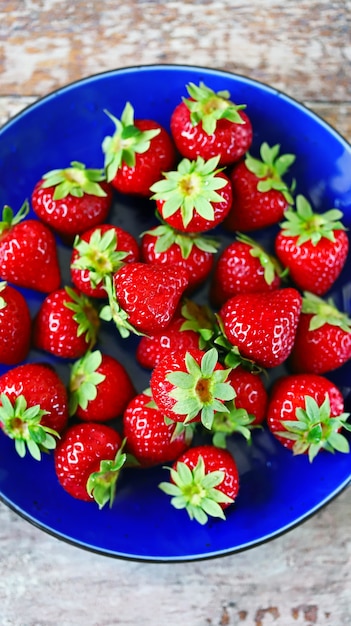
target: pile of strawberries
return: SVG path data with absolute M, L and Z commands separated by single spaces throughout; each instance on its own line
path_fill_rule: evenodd
M 119 475 L 128 467 L 166 466 L 169 479 L 159 485 L 177 509 L 185 508 L 191 518 L 204 525 L 210 516 L 224 518 L 224 511 L 237 497 L 240 477 L 234 457 L 227 447 L 228 438 L 241 436 L 246 446 L 254 429 L 265 428 L 294 454 L 307 454 L 311 462 L 320 451 L 350 452 L 348 441 L 341 430 L 351 430 L 341 392 L 325 375 L 345 364 L 351 358 L 351 321 L 327 295 L 344 268 L 350 247 L 340 211 L 334 208 L 320 214 L 298 190 L 299 182 L 287 179 L 296 155 L 280 153 L 280 146 L 262 143 L 259 156 L 252 157 L 253 128 L 245 106 L 233 104 L 227 91 L 215 92 L 204 84 L 188 84 L 186 95 L 172 112 L 169 132 L 155 120 L 135 119 L 133 105 L 127 102 L 119 120 L 107 110 L 114 131 L 103 140 L 104 169 L 91 169 L 76 161 L 44 174 L 16 214 L 5 205 L 0 226 L 0 362 L 8 367 L 0 377 L 0 423 L 3 436 L 11 437 L 21 458 L 28 452 L 39 462 L 43 452 L 52 452 L 59 483 L 73 498 L 97 502 L 100 508 L 114 502 Z M 152 227 L 136 237 L 109 218 L 116 197 L 138 198 L 154 221 Z M 140 391 L 123 362 L 100 348 L 99 337 L 104 327 L 109 327 L 112 348 L 115 338 L 136 341 L 135 360 L 149 375 L 149 387 Z M 63 284 L 58 245 L 70 250 L 69 284 Z M 41 292 L 43 301 L 33 317 L 23 293 Z M 69 373 L 68 383 L 64 383 L 48 356 L 63 364 Z M 270 233 L 269 249 L 260 244 L 262 233 Z M 32 351 L 42 357 L 31 361 Z M 231 239 L 223 245 L 222 233 Z

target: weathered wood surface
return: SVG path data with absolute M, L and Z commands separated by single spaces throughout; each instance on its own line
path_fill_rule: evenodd
M 14 1 L 0 0 L 0 124 L 28 104 L 58 87 L 87 75 L 117 67 L 149 63 L 191 63 L 235 71 L 269 83 L 308 105 L 350 140 L 351 136 L 351 5 L 349 1 L 293 1 L 259 0 L 249 3 L 226 0 L 209 0 L 160 2 L 131 0 L 127 3 L 107 1 L 30 0 Z M 311 519 L 282 537 L 246 552 L 210 561 L 179 564 L 151 564 L 116 560 L 87 552 L 61 542 L 34 527 L 0 504 L 0 626 L 165 626 L 270 626 L 351 626 L 351 585 L 350 490 L 346 491 Z

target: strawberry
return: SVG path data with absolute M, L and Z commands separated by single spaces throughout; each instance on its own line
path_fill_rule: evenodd
M 239 160 L 247 151 L 251 145 L 253 133 L 250 119 L 243 110 L 246 105 L 235 105 L 230 99 L 230 93 L 226 91 L 215 92 L 201 81 L 200 84 L 189 83 L 186 87 L 190 98 L 185 98 L 177 105 L 172 113 L 170 123 L 171 131 L 175 144 L 182 156 L 191 159 L 201 156 L 206 160 L 220 154 L 220 165 L 226 166 Z
M 151 198 L 156 201 L 156 207 L 162 219 L 171 226 L 181 232 L 196 233 L 211 230 L 223 221 L 230 209 L 232 201 L 232 193 L 230 181 L 226 175 L 218 168 L 218 155 L 206 161 L 200 155 L 196 160 L 182 159 L 178 164 L 177 170 L 164 172 L 163 177 L 150 187 L 153 194 Z
M 123 415 L 123 434 L 126 439 L 126 449 L 137 461 L 140 467 L 149 467 L 164 463 L 172 462 L 189 447 L 193 435 L 189 426 L 177 434 L 175 422 L 167 423 L 163 414 L 153 403 L 149 395 L 146 391 L 136 395 L 128 404 Z
M 69 401 L 70 415 L 74 415 L 83 421 L 106 422 L 121 416 L 126 406 L 135 394 L 134 386 L 124 366 L 115 358 L 98 350 L 86 352 L 84 356 L 74 362 L 71 368 L 69 384 Z
M 260 160 L 247 153 L 244 160 L 234 166 L 229 175 L 232 186 L 233 198 L 232 207 L 223 224 L 226 230 L 248 232 L 274 225 L 282 219 L 287 208 L 293 203 L 292 189 L 284 182 L 283 178 L 296 157 L 292 154 L 279 155 L 280 147 L 279 143 L 271 147 L 266 143 L 262 143 L 260 150 Z
M 102 299 L 107 297 L 106 290 L 104 284 L 105 278 L 112 275 L 125 263 L 139 261 L 139 244 L 129 232 L 117 226 L 109 224 L 102 224 L 86 231 L 75 238 L 71 259 L 70 270 L 72 283 L 82 292 L 91 297 Z
M 162 491 L 171 496 L 171 504 L 177 509 L 185 509 L 191 520 L 195 520 L 202 525 L 206 524 L 209 516 L 225 519 L 224 509 L 228 508 L 233 503 L 239 492 L 239 472 L 234 459 L 228 451 L 211 445 L 198 445 L 189 449 L 180 456 L 170 469 L 170 482 L 163 481 L 158 485 Z
M 196 289 L 205 282 L 211 271 L 214 263 L 214 256 L 219 245 L 216 240 L 201 235 L 182 233 L 178 231 L 166 224 L 156 226 L 142 234 L 141 245 L 141 257 L 144 262 L 155 264 L 166 264 L 184 267 L 187 271 L 189 279 L 187 292 L 192 291 Z
M 323 376 L 315 374 L 298 374 L 285 376 L 276 380 L 270 392 L 270 397 L 267 412 L 267 424 L 273 435 L 287 448 L 291 449 L 294 454 L 307 454 L 311 462 L 322 449 L 332 452 L 336 450 L 342 452 L 349 452 L 349 445 L 347 439 L 339 432 L 342 427 L 351 431 L 351 425 L 346 422 L 350 414 L 344 412 L 344 404 L 343 397 L 339 389 L 333 383 Z
M 68 168 L 52 170 L 48 172 L 36 183 L 31 196 L 32 207 L 36 215 L 64 239 L 71 240 L 74 236 L 83 232 L 88 229 L 105 221 L 111 208 L 113 196 L 112 188 L 104 179 L 104 171 L 96 169 L 87 169 L 83 163 L 73 161 Z
M 117 480 L 126 460 L 126 456 L 123 452 L 123 443 L 118 432 L 108 425 L 99 423 L 85 422 L 72 425 L 66 430 L 56 448 L 54 453 L 55 471 L 59 483 L 68 494 L 77 499 L 87 502 L 96 501 L 100 509 L 108 502 L 112 506 L 115 497 Z
M 168 353 L 176 351 L 181 351 L 185 349 L 199 348 L 199 337 L 198 333 L 192 330 L 182 330 L 182 327 L 185 322 L 185 318 L 180 314 L 176 313 L 171 321 L 166 328 L 151 335 L 141 337 L 136 350 L 136 358 L 138 363 L 143 367 L 147 369 L 153 369 Z
M 164 357 L 152 371 L 150 382 L 151 390 L 154 401 L 164 415 L 177 422 L 189 423 L 201 421 L 205 428 L 210 429 L 216 412 L 228 412 L 225 402 L 233 400 L 235 393 L 228 379 L 229 369 L 225 369 L 218 361 L 218 354 L 215 348 L 205 351 L 197 349 L 173 352 Z
M 341 273 L 347 258 L 349 247 L 348 238 L 341 220 L 343 216 L 342 212 L 336 209 L 329 210 L 324 213 L 317 213 L 313 211 L 311 205 L 304 196 L 299 195 L 296 200 L 296 209 L 290 208 L 285 214 L 285 219 L 281 225 L 281 229 L 275 240 L 275 253 L 283 265 L 288 268 L 291 279 L 297 287 L 304 291 L 308 291 L 317 295 L 324 295 L 331 287 Z
M 238 348 L 241 354 L 245 357 L 252 360 L 258 365 L 265 368 L 269 368 L 280 365 L 287 359 L 293 347 L 298 322 L 302 304 L 302 297 L 296 289 L 288 287 L 270 292 L 241 294 L 234 296 L 227 301 L 219 311 L 219 315 L 222 325 L 224 334 L 230 343 Z
M 264 247 L 245 235 L 238 234 L 235 240 L 223 249 L 216 262 L 214 271 L 212 275 L 210 289 L 210 299 L 213 305 L 217 308 L 221 307 L 229 298 L 240 293 L 262 292 L 271 291 L 280 287 L 283 271 L 277 259 L 266 251 Z
M 113 279 L 107 286 L 109 304 L 100 311 L 101 318 L 108 322 L 113 320 L 122 337 L 128 336 L 131 332 L 137 334 L 152 334 L 168 326 L 175 313 L 182 295 L 188 284 L 188 276 L 186 271 L 180 267 L 152 265 L 140 262 L 126 264 L 114 274 Z
M 35 348 L 40 349 L 62 358 L 76 359 L 82 356 L 87 350 L 92 348 L 96 343 L 99 326 L 99 319 L 98 314 L 91 300 L 75 288 L 65 287 L 48 294 L 42 303 L 34 319 L 33 328 L 33 344 Z
M 107 111 L 105 111 L 116 127 L 113 136 L 106 136 L 103 141 L 102 147 L 105 157 L 105 167 L 107 179 L 115 189 L 124 194 L 130 194 L 149 198 L 151 185 L 161 177 L 162 172 L 174 166 L 176 159 L 176 154 L 172 139 L 167 131 L 157 121 L 145 119 L 134 119 L 134 110 L 131 104 L 127 102 L 119 120 Z
M 289 365 L 293 372 L 323 374 L 331 371 L 345 364 L 351 357 L 351 320 L 346 313 L 340 311 L 335 305 L 332 299 L 324 300 L 313 294 L 306 292 L 303 297 L 302 308 L 293 348 L 289 358 Z
M 25 201 L 16 215 L 8 205 L 4 207 L 0 224 L 0 278 L 21 287 L 28 288 L 41 292 L 48 293 L 58 288 L 61 282 L 61 276 L 55 238 L 50 230 L 38 220 L 30 219 L 25 219 L 28 215 L 30 209 L 27 201 Z
M 68 420 L 68 401 L 66 387 L 54 369 L 49 364 L 39 363 L 25 363 L 10 369 L 0 376 L 0 422 L 1 428 L 5 434 L 14 440 L 16 450 L 21 457 L 25 456 L 27 450 L 36 460 L 40 460 L 42 451 L 52 450 L 56 445 L 56 437 L 66 428 Z
M 0 363 L 8 365 L 14 365 L 18 364 L 26 358 L 30 349 L 31 335 L 31 316 L 27 302 L 21 292 L 4 282 L 0 282 Z

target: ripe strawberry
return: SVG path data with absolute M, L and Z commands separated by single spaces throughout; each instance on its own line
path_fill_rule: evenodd
M 126 460 L 126 455 L 122 452 L 123 444 L 120 435 L 109 425 L 99 423 L 85 422 L 72 425 L 65 432 L 54 452 L 55 469 L 58 481 L 65 491 L 75 498 L 86 502 L 96 501 L 100 509 L 108 502 L 112 506 L 116 491 L 116 485 L 120 471 Z
M 8 365 L 14 365 L 18 364 L 26 358 L 30 349 L 31 335 L 31 317 L 28 305 L 26 300 L 20 291 L 9 285 L 5 281 L 0 283 L 0 363 Z
M 229 298 L 241 293 L 264 292 L 271 291 L 280 287 L 283 271 L 278 261 L 259 244 L 245 235 L 238 234 L 235 240 L 224 248 L 217 260 L 211 280 L 210 291 L 210 300 L 215 307 L 221 307 Z
M 281 229 L 275 240 L 275 251 L 283 266 L 288 268 L 291 279 L 298 288 L 319 295 L 324 295 L 331 287 L 343 269 L 348 254 L 349 246 L 348 238 L 341 220 L 343 216 L 342 212 L 336 209 L 332 209 L 321 214 L 313 212 L 311 205 L 304 196 L 299 195 L 296 200 L 296 210 L 291 208 L 285 214 L 285 220 L 281 225 Z
M 123 414 L 123 434 L 126 439 L 126 449 L 137 461 L 141 467 L 150 467 L 158 464 L 172 462 L 191 445 L 192 434 L 190 427 L 183 428 L 181 432 L 177 433 L 175 422 L 167 423 L 163 414 L 153 403 L 151 397 L 146 391 L 137 395 L 130 401 Z
M 58 288 L 61 282 L 61 276 L 55 238 L 50 230 L 38 220 L 30 219 L 25 219 L 29 212 L 29 205 L 26 200 L 15 216 L 9 206 L 4 206 L 0 228 L 0 278 L 21 287 L 28 288 L 41 292 L 48 293 Z
M 207 160 L 220 154 L 220 165 L 226 166 L 239 160 L 247 151 L 251 145 L 253 133 L 250 119 L 243 110 L 246 105 L 235 105 L 230 99 L 230 93 L 226 91 L 215 92 L 201 81 L 200 84 L 189 83 L 186 88 L 191 98 L 183 98 L 182 102 L 177 105 L 171 116 L 171 132 L 175 143 L 181 155 L 190 159 L 200 156 Z
M 293 372 L 323 374 L 339 367 L 346 363 L 351 357 L 351 320 L 346 313 L 341 312 L 335 305 L 332 299 L 325 301 L 317 296 L 306 292 L 303 297 L 302 308 L 293 348 L 289 358 L 289 365 Z
M 100 317 L 106 321 L 113 320 L 122 337 L 128 336 L 131 332 L 137 334 L 152 334 L 168 326 L 174 315 L 182 295 L 188 284 L 188 276 L 186 271 L 180 267 L 152 265 L 140 262 L 126 264 L 114 274 L 113 279 L 107 286 L 109 304 L 100 311 Z
M 228 379 L 229 369 L 225 369 L 218 361 L 218 353 L 214 348 L 206 352 L 196 349 L 170 353 L 160 361 L 152 371 L 150 382 L 152 396 L 157 406 L 166 416 L 175 421 L 185 423 L 201 421 L 205 428 L 210 429 L 216 412 L 228 412 L 225 402 L 233 400 L 235 393 Z
M 86 296 L 75 289 L 66 287 L 48 294 L 42 303 L 34 319 L 33 328 L 33 344 L 35 348 L 43 350 L 62 358 L 76 359 L 82 356 L 87 350 L 92 348 L 96 343 L 99 326 L 99 319 L 98 314 L 91 300 Z
M 233 457 L 228 451 L 211 445 L 193 446 L 180 456 L 170 469 L 170 482 L 161 482 L 159 486 L 162 491 L 171 496 L 171 504 L 177 509 L 186 509 L 191 520 L 195 519 L 200 524 L 206 524 L 209 516 L 225 519 L 224 509 L 233 503 L 239 492 L 239 475 L 237 466 Z
M 174 166 L 176 159 L 176 154 L 172 139 L 166 130 L 157 121 L 144 119 L 134 119 L 134 110 L 131 104 L 127 101 L 120 120 L 105 111 L 115 125 L 114 135 L 105 137 L 102 147 L 105 157 L 105 166 L 107 179 L 120 193 L 149 197 L 151 185 L 161 177 L 162 172 Z
M 68 423 L 68 402 L 66 388 L 57 373 L 50 365 L 41 363 L 25 363 L 12 368 L 0 376 L 0 425 L 4 433 L 14 440 L 16 450 L 21 457 L 25 456 L 27 447 L 29 453 L 38 461 L 41 457 L 41 452 L 53 449 L 56 445 L 55 437 L 62 433 Z
M 237 347 L 243 356 L 254 361 L 258 365 L 265 368 L 270 368 L 282 364 L 288 357 L 292 350 L 303 299 L 296 289 L 289 287 L 265 293 L 256 293 L 240 294 L 229 299 L 220 310 L 219 315 L 222 323 L 224 334 L 231 344 Z
M 83 293 L 91 297 L 102 299 L 107 297 L 106 290 L 104 285 L 105 279 L 113 274 L 125 263 L 139 261 L 139 245 L 135 238 L 127 231 L 117 226 L 109 224 L 102 224 L 86 231 L 75 238 L 71 260 L 70 271 L 73 284 Z
M 199 348 L 199 337 L 198 333 L 192 330 L 182 330 L 182 327 L 185 322 L 185 318 L 180 314 L 176 314 L 167 327 L 151 335 L 141 337 L 136 350 L 136 358 L 138 363 L 143 367 L 147 369 L 152 369 L 168 354 L 175 351 L 179 351 L 195 349 Z
M 141 245 L 141 256 L 143 261 L 148 263 L 161 265 L 166 264 L 182 267 L 187 270 L 189 279 L 187 292 L 192 291 L 196 289 L 205 282 L 211 271 L 214 263 L 214 256 L 219 245 L 216 240 L 204 236 L 181 233 L 165 223 L 164 225 L 156 226 L 142 234 Z
M 289 154 L 279 155 L 280 144 L 271 147 L 266 143 L 262 143 L 260 150 L 260 159 L 256 159 L 248 153 L 243 161 L 235 165 L 229 175 L 232 186 L 233 198 L 232 207 L 223 224 L 226 230 L 248 232 L 274 225 L 282 219 L 286 210 L 293 201 L 291 189 L 282 179 L 295 159 L 295 155 Z
M 221 170 L 217 169 L 219 158 L 215 156 L 207 161 L 200 157 L 193 161 L 186 159 L 181 160 L 176 171 L 164 171 L 162 179 L 153 184 L 150 189 L 154 194 L 150 197 L 155 200 L 158 212 L 164 221 L 174 228 L 181 232 L 196 233 L 210 230 L 222 222 L 229 211 L 232 203 L 232 191 L 229 179 Z
M 124 366 L 115 358 L 107 354 L 103 354 L 98 350 L 89 352 L 72 364 L 68 388 L 69 392 L 69 403 L 70 415 L 74 415 L 83 421 L 106 422 L 121 416 L 126 406 L 135 394 L 134 386 Z
M 328 451 L 349 452 L 349 445 L 347 439 L 339 432 L 342 427 L 351 431 L 351 425 L 346 422 L 350 414 L 344 412 L 344 402 L 340 390 L 330 381 L 322 376 L 314 374 L 297 374 L 282 377 L 276 381 L 270 393 L 270 398 L 267 410 L 267 423 L 271 432 L 284 446 L 290 449 L 296 454 L 307 453 L 311 462 L 322 448 Z
M 112 188 L 104 179 L 104 170 L 92 169 L 87 169 L 84 164 L 74 161 L 70 166 L 64 169 L 58 169 L 47 172 L 35 185 L 31 199 L 33 209 L 37 216 L 63 238 L 70 240 L 76 235 L 81 233 L 88 229 L 105 221 L 111 208 L 113 196 Z

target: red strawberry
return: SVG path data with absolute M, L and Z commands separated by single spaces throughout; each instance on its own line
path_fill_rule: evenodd
M 41 456 L 41 450 L 52 450 L 55 446 L 57 440 L 53 437 L 62 433 L 68 422 L 68 400 L 65 386 L 56 372 L 50 365 L 39 363 L 25 363 L 9 370 L 0 377 L 0 424 L 4 433 L 14 440 L 17 452 L 22 458 L 26 453 L 26 448 L 35 459 L 40 460 Z
M 350 414 L 344 412 L 344 402 L 340 390 L 330 381 L 322 376 L 314 374 L 298 374 L 282 377 L 276 381 L 270 393 L 270 398 L 267 410 L 267 423 L 274 436 L 286 447 L 290 449 L 296 454 L 307 453 L 311 462 L 321 449 L 332 451 L 349 452 L 349 445 L 347 440 L 339 431 L 343 427 L 351 431 L 351 425 L 346 422 Z
M 31 337 L 31 318 L 29 308 L 27 302 L 21 292 L 4 282 L 0 282 L 0 363 L 8 365 L 14 365 L 19 363 L 25 359 L 29 352 Z
M 74 242 L 70 268 L 72 282 L 82 293 L 95 298 L 106 298 L 107 294 L 104 285 L 105 277 L 113 275 L 125 262 L 134 262 L 139 260 L 139 245 L 135 238 L 127 231 L 117 226 L 109 224 L 102 224 L 82 233 Z
M 197 421 L 201 421 L 205 428 L 210 429 L 216 412 L 228 412 L 225 402 L 233 400 L 235 393 L 228 379 L 229 369 L 225 369 L 218 361 L 218 353 L 214 348 L 205 352 L 199 349 L 173 352 L 164 357 L 152 371 L 150 383 L 153 398 L 157 406 L 166 416 L 175 421 L 186 423 Z
M 38 217 L 62 237 L 69 240 L 88 229 L 105 221 L 111 207 L 113 195 L 111 186 L 105 182 L 103 170 L 89 169 L 82 163 L 74 161 L 69 168 L 52 170 L 43 175 L 42 179 L 37 182 L 32 193 L 32 207 Z
M 191 234 L 181 233 L 165 223 L 164 225 L 154 227 L 150 230 L 143 233 L 141 241 L 141 255 L 144 262 L 161 265 L 166 264 L 183 267 L 187 270 L 189 279 L 187 291 L 192 291 L 205 282 L 212 269 L 214 261 L 214 255 L 217 251 L 218 245 L 217 241 L 208 237 Z
M 294 372 L 309 372 L 317 374 L 322 374 L 334 370 L 347 362 L 351 357 L 351 320 L 346 313 L 341 312 L 334 304 L 331 298 L 325 301 L 317 296 L 306 292 L 303 297 L 301 314 L 298 325 L 293 349 L 289 358 L 289 365 Z
M 150 396 L 145 392 L 137 395 L 130 401 L 123 414 L 123 433 L 126 440 L 126 449 L 138 462 L 141 467 L 150 467 L 158 464 L 171 462 L 187 449 L 191 443 L 192 433 L 188 427 L 177 435 L 175 422 L 167 423 L 163 414 L 153 403 Z
M 159 331 L 168 326 L 174 315 L 182 295 L 188 284 L 187 272 L 181 267 L 151 265 L 140 262 L 126 264 L 114 274 L 113 284 L 107 285 L 109 300 L 109 305 L 103 308 L 99 315 L 106 321 L 114 321 L 119 331 L 123 337 L 129 336 L 130 332 L 138 334 L 152 334 Z
M 231 344 L 237 347 L 243 356 L 254 361 L 258 366 L 270 368 L 282 364 L 288 357 L 292 349 L 302 305 L 302 297 L 295 288 L 285 288 L 265 293 L 256 293 L 240 294 L 229 299 L 220 310 L 219 314 L 223 327 L 224 334 Z
M 106 111 L 116 128 L 113 135 L 105 137 L 102 146 L 105 157 L 105 167 L 108 181 L 121 193 L 149 197 L 151 185 L 161 177 L 162 172 L 173 167 L 176 159 L 176 154 L 172 139 L 166 130 L 157 122 L 153 120 L 141 119 L 134 120 L 134 109 L 128 101 L 124 109 L 120 120 Z
M 52 232 L 43 224 L 39 220 L 25 219 L 29 212 L 29 202 L 25 202 L 15 216 L 10 206 L 5 206 L 0 224 L 0 278 L 21 287 L 28 288 L 41 292 L 48 293 L 58 288 L 61 282 L 61 276 L 57 253 L 56 242 Z
M 148 369 L 152 369 L 170 352 L 195 349 L 199 348 L 199 337 L 198 333 L 192 330 L 182 330 L 182 327 L 186 320 L 182 315 L 175 315 L 168 326 L 164 329 L 154 334 L 141 337 L 141 338 L 136 350 L 136 359 L 141 366 Z
M 87 502 L 95 500 L 101 509 L 107 502 L 112 506 L 116 490 L 116 485 L 120 471 L 126 461 L 126 455 L 122 452 L 123 446 L 120 435 L 111 427 L 105 424 L 97 424 L 90 422 L 86 422 L 73 425 L 69 427 L 56 447 L 54 457 L 56 475 L 61 486 L 74 498 Z
M 156 200 L 156 207 L 163 220 L 178 231 L 191 233 L 207 231 L 213 228 L 223 221 L 230 209 L 232 202 L 232 191 L 229 179 L 221 170 L 217 169 L 218 161 L 218 155 L 206 161 L 200 156 L 194 162 L 184 158 L 179 164 L 176 171 L 164 171 L 162 179 L 151 186 L 152 199 Z
M 220 154 L 220 165 L 228 165 L 238 160 L 247 152 L 252 142 L 252 126 L 249 118 L 243 110 L 246 105 L 235 105 L 230 99 L 229 91 L 214 92 L 201 81 L 198 86 L 192 83 L 187 84 L 187 88 L 190 98 L 183 98 L 182 102 L 176 107 L 171 116 L 171 132 L 177 148 L 182 156 L 193 159 L 200 155 L 206 160 Z
M 206 523 L 209 516 L 225 519 L 223 510 L 233 503 L 239 492 L 239 475 L 237 466 L 231 454 L 226 450 L 210 445 L 201 445 L 189 449 L 180 456 L 170 469 L 171 482 L 163 482 L 158 486 L 167 494 L 172 496 L 171 503 L 176 509 L 186 509 L 190 519 L 194 519 L 202 525 Z
M 285 211 L 293 201 L 291 190 L 283 180 L 283 177 L 296 157 L 291 154 L 279 155 L 280 145 L 270 147 L 267 143 L 263 143 L 260 150 L 261 159 L 257 159 L 247 153 L 245 160 L 234 166 L 229 176 L 232 185 L 233 201 L 231 209 L 223 224 L 227 230 L 248 232 L 271 226 L 282 219 Z
M 80 420 L 99 422 L 106 422 L 121 416 L 126 406 L 136 392 L 130 378 L 124 366 L 115 358 L 107 354 L 103 354 L 98 350 L 93 352 L 89 351 L 72 365 L 69 384 L 70 415 L 76 415 Z
M 210 297 L 212 304 L 216 307 L 222 306 L 229 298 L 241 293 L 264 292 L 271 291 L 280 287 L 283 272 L 277 260 L 259 244 L 245 235 L 238 234 L 235 241 L 225 247 L 217 259 L 214 272 L 212 276 L 210 290 Z
M 342 212 L 336 209 L 332 209 L 321 214 L 313 212 L 310 203 L 301 194 L 296 201 L 296 210 L 290 209 L 285 213 L 285 220 L 281 225 L 281 229 L 276 238 L 275 243 L 276 254 L 283 265 L 288 268 L 290 277 L 298 288 L 323 296 L 331 287 L 343 269 L 348 254 L 349 246 L 348 238 L 341 220 L 343 216 Z
M 33 329 L 33 343 L 35 348 L 44 350 L 58 357 L 76 359 L 82 356 L 87 350 L 92 348 L 96 343 L 99 326 L 99 319 L 97 311 L 89 298 L 75 289 L 65 287 L 51 293 L 44 299 L 34 320 Z

